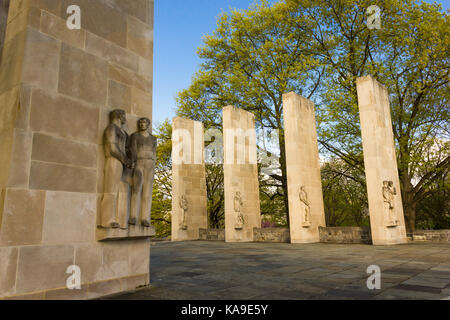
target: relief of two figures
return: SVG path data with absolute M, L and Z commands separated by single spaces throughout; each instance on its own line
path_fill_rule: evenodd
M 138 120 L 138 131 L 129 137 L 124 128 L 127 122 L 125 111 L 118 109 L 110 112 L 110 123 L 105 130 L 103 139 L 105 155 L 104 180 L 104 192 L 101 204 L 101 226 L 105 228 L 127 228 L 127 225 L 135 225 L 139 224 L 145 227 L 150 227 L 151 204 L 156 152 L 156 138 L 150 134 L 149 130 L 151 122 L 148 118 L 142 118 Z M 130 204 L 130 214 L 127 222 L 129 202 Z M 131 187 L 131 198 L 130 196 L 129 187 Z

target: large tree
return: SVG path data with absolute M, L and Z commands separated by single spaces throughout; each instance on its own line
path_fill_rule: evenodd
M 372 74 L 390 90 L 394 134 L 397 150 L 401 188 L 408 229 L 413 231 L 415 224 L 415 211 L 418 203 L 437 192 L 434 182 L 447 176 L 449 167 L 448 116 L 449 18 L 438 5 L 410 0 L 391 0 L 380 3 L 381 15 L 381 29 L 368 29 L 366 9 L 374 3 L 368 0 L 337 0 L 333 1 L 285 0 L 272 4 L 263 0 L 246 10 L 221 14 L 214 34 L 204 38 L 204 44 L 198 52 L 203 61 L 189 88 L 178 94 L 178 114 L 201 121 L 212 127 L 221 128 L 220 110 L 230 104 L 254 113 L 260 129 L 279 130 L 280 172 L 270 176 L 278 182 L 278 195 L 284 200 L 286 214 L 288 210 L 282 95 L 287 92 L 294 91 L 316 102 L 320 143 L 325 156 L 338 158 L 352 168 L 339 174 L 349 176 L 364 187 L 365 183 L 356 89 L 356 77 Z

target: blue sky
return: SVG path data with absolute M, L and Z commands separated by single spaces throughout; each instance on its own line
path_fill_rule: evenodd
M 202 43 L 202 37 L 213 32 L 216 27 L 216 18 L 223 11 L 229 12 L 231 8 L 246 9 L 255 1 L 251 0 L 156 0 L 155 5 L 154 58 L 154 76 L 153 111 L 154 128 L 167 118 L 171 119 L 174 115 L 175 97 L 178 92 L 188 87 L 192 77 L 198 69 L 200 61 L 196 53 L 198 48 Z M 441 0 L 443 7 L 449 9 L 449 0 Z
M 176 93 L 188 87 L 192 77 L 198 69 L 200 61 L 197 56 L 197 49 L 202 43 L 202 37 L 213 32 L 216 28 L 216 18 L 223 11 L 229 12 L 231 8 L 247 9 L 254 0 L 156 0 L 155 5 L 154 55 L 154 82 L 153 105 L 153 118 L 155 127 L 167 118 L 171 119 L 174 115 Z

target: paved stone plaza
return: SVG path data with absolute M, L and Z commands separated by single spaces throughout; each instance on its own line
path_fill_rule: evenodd
M 405 245 L 387 246 L 316 244 L 246 243 L 234 243 L 195 241 L 188 242 L 156 242 L 152 244 L 151 255 L 151 287 L 110 297 L 108 299 L 164 300 L 168 299 L 183 300 L 236 300 L 359 299 L 445 299 L 450 297 L 450 244 L 430 243 L 417 243 Z M 366 271 L 369 265 L 377 265 L 382 269 L 380 290 L 368 290 L 366 284 L 368 275 Z

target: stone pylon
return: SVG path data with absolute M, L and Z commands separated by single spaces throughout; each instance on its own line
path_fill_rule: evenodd
M 225 201 L 225 236 L 226 242 L 249 242 L 253 241 L 253 228 L 261 228 L 259 193 L 259 188 L 256 147 L 256 137 L 254 115 L 241 109 L 236 108 L 232 106 L 227 106 L 223 110 L 224 150 L 224 179 Z
M 398 244 L 407 242 L 405 225 L 396 158 L 388 92 L 387 89 L 371 76 L 357 78 L 357 86 L 362 138 L 369 205 L 372 239 L 374 245 L 385 245 Z
M 178 117 L 173 119 L 172 142 L 172 241 L 199 240 L 199 228 L 207 228 L 207 201 L 204 153 L 204 141 L 203 124 L 200 122 Z
M 292 243 L 310 243 L 319 242 L 319 227 L 325 227 L 325 222 L 324 209 L 321 180 L 314 105 L 311 101 L 293 92 L 283 95 L 284 122 L 285 128 L 286 162 L 288 185 L 289 213 L 290 221 L 290 234 Z

